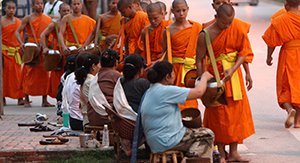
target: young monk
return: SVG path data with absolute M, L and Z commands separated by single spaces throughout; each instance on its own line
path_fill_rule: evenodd
M 168 26 L 170 32 L 171 40 L 171 45 L 167 45 L 167 36 L 165 31 L 163 35 L 163 43 L 162 48 L 163 46 L 162 55 L 167 51 L 168 46 L 171 46 L 172 56 L 172 62 L 174 67 L 175 79 L 174 85 L 184 87 L 184 78 L 187 72 L 192 69 L 196 68 L 195 64 L 196 46 L 198 33 L 203 29 L 200 24 L 196 22 L 186 19 L 189 9 L 186 0 L 174 0 L 172 4 L 172 10 L 171 10 L 175 17 L 175 22 Z M 188 108 L 198 108 L 198 104 L 197 100 L 189 100 L 183 105 L 179 105 L 181 110 Z
M 53 22 L 42 32 L 41 37 L 41 45 L 43 50 L 43 54 L 46 54 L 49 50 L 46 39 L 47 39 L 50 34 L 52 37 L 52 42 L 53 48 L 51 49 L 58 50 L 61 52 L 62 55 L 63 52 L 61 48 L 61 44 L 58 43 L 58 41 L 57 32 L 59 31 L 58 26 L 58 25 L 63 17 L 68 14 L 69 14 L 71 10 L 69 5 L 66 3 L 62 3 L 59 7 L 59 11 L 61 19 L 56 22 Z M 61 70 L 57 70 L 51 71 L 50 76 L 50 82 L 48 88 L 48 95 L 53 98 L 55 98 L 57 95 L 58 87 L 60 83 L 61 76 L 64 72 L 64 70 L 62 68 Z
M 276 12 L 270 17 L 271 21 L 277 17 L 287 12 L 288 11 L 284 8 L 281 9 Z M 300 11 L 300 6 L 298 6 L 298 10 Z
M 157 3 L 161 6 L 163 14 L 163 19 L 165 19 L 168 14 L 166 4 L 160 1 L 155 2 Z M 171 20 L 169 17 L 168 20 Z M 170 15 L 169 16 L 170 18 Z
M 250 71 L 249 64 L 250 63 L 252 63 L 253 58 L 253 54 L 252 49 L 247 56 L 244 63 L 243 62 L 243 67 L 245 71 L 245 78 L 247 89 L 248 90 L 250 90 L 252 88 L 253 82 Z M 232 5 L 232 2 L 231 4 L 230 0 L 213 0 L 212 6 L 215 11 L 217 11 L 218 7 L 225 3 L 228 4 Z M 212 20 L 206 23 L 203 23 L 203 28 L 205 28 L 212 24 L 217 20 L 215 19 Z M 245 29 L 248 34 L 251 25 L 245 22 L 244 21 L 245 26 L 244 30 Z M 244 22 L 240 20 L 238 20 L 241 22 Z
M 24 103 L 23 99 L 24 95 L 23 91 L 20 86 L 21 84 L 21 59 L 19 51 L 20 49 L 20 45 L 16 38 L 14 34 L 17 29 L 21 24 L 21 20 L 17 19 L 19 18 L 14 17 L 14 15 L 16 11 L 16 4 L 12 1 L 7 1 L 5 9 L 6 13 L 7 14 L 2 17 L 1 21 L 2 31 L 2 43 L 3 65 L 3 88 L 4 106 L 5 104 L 5 97 L 13 98 L 14 99 L 18 99 L 18 105 L 23 105 Z
M 144 13 L 144 11 L 141 5 L 141 0 L 133 0 L 132 4 L 133 8 L 137 11 L 143 11 Z
M 139 49 L 135 52 L 138 54 L 142 54 L 146 58 L 147 64 L 149 64 L 158 60 L 162 58 L 162 40 L 163 32 L 168 25 L 171 24 L 171 21 L 167 21 L 163 19 L 163 9 L 162 9 L 160 4 L 158 3 L 151 3 L 147 8 L 147 12 L 148 18 L 151 24 L 147 27 L 143 29 L 140 41 L 139 42 Z
M 129 54 L 133 54 L 137 48 L 138 46 L 138 40 L 141 34 L 142 30 L 143 29 L 149 24 L 149 20 L 148 19 L 147 14 L 141 11 L 136 11 L 136 10 L 133 6 L 133 0 L 119 0 L 118 5 L 117 4 L 118 9 L 125 18 L 122 21 L 122 27 L 118 37 L 118 39 L 114 47 L 114 49 L 118 49 L 120 55 L 121 61 L 122 59 L 123 49 L 123 45 L 125 45 L 126 51 L 127 56 Z
M 272 20 L 271 24 L 265 32 L 263 38 L 268 47 L 267 58 L 266 62 L 270 67 L 273 63 L 272 55 L 277 45 L 282 47 L 281 48 L 278 60 L 277 75 L 277 99 L 280 107 L 286 110 L 288 114 L 287 118 L 285 122 L 285 127 L 287 128 L 291 127 L 294 122 L 294 128 L 300 128 L 300 88 L 299 81 L 300 77 L 298 64 L 300 60 L 300 13 L 298 9 L 299 3 L 300 5 L 300 0 L 286 0 L 284 5 L 287 12 L 276 18 Z
M 113 40 L 117 38 L 120 30 L 121 28 L 121 24 L 120 19 L 121 21 L 121 15 L 118 10 L 117 8 L 117 4 L 119 0 L 108 0 L 109 7 L 109 11 L 103 14 L 98 17 L 98 22 L 96 23 L 100 23 L 99 28 L 99 34 L 101 34 L 102 35 L 104 39 L 98 41 L 101 41 L 97 43 L 100 43 L 101 49 L 103 52 L 113 41 Z M 97 26 L 95 26 L 94 30 L 85 42 L 84 47 L 88 45 L 93 41 L 95 37 L 96 31 Z
M 22 71 L 22 85 L 25 95 L 25 107 L 31 107 L 29 97 L 29 95 L 34 96 L 39 96 L 39 95 L 43 96 L 42 101 L 42 107 L 54 107 L 47 100 L 47 89 L 49 82 L 49 76 L 48 72 L 44 69 L 44 60 L 42 54 L 41 56 L 42 51 L 40 50 L 40 55 L 39 59 L 40 61 L 38 65 L 33 66 L 25 64 Z M 39 44 L 40 40 L 40 36 L 42 32 L 51 22 L 51 18 L 43 14 L 43 0 L 32 0 L 32 8 L 34 12 L 23 19 L 21 24 L 15 33 L 16 36 L 21 46 L 22 50 L 24 50 L 24 43 L 20 36 L 20 32 L 22 32 L 26 29 L 28 36 L 28 42 Z M 34 30 L 33 32 L 30 26 L 30 22 Z M 34 34 L 37 36 L 35 40 Z M 40 49 L 40 45 L 38 45 L 39 50 Z
M 217 65 L 220 76 L 225 83 L 227 105 L 222 105 L 213 107 L 209 107 L 205 110 L 204 119 L 204 126 L 211 129 L 215 134 L 215 142 L 218 146 L 219 151 L 221 155 L 221 163 L 225 163 L 225 145 L 230 145 L 230 150 L 227 162 L 247 162 L 248 160 L 240 156 L 237 149 L 238 143 L 242 143 L 244 139 L 250 136 L 254 133 L 254 127 L 250 107 L 247 96 L 240 67 L 251 50 L 246 30 L 244 28 L 248 26 L 237 19 L 234 19 L 235 13 L 233 7 L 229 4 L 224 3 L 217 10 L 216 20 L 213 24 L 206 28 L 208 34 L 209 34 L 214 55 L 217 61 Z M 214 74 L 211 64 L 203 65 L 208 48 L 207 50 L 204 31 L 199 34 L 197 46 L 197 60 L 201 61 L 196 65 L 200 76 L 204 70 L 204 65 L 210 73 Z M 235 62 L 230 62 L 231 56 Z M 227 67 L 228 63 L 232 66 Z
M 62 50 L 63 48 L 65 56 L 70 54 L 70 50 L 67 48 L 71 46 L 75 46 L 80 49 L 81 47 L 85 42 L 88 37 L 92 32 L 94 28 L 95 24 L 95 20 L 85 15 L 81 14 L 82 6 L 82 0 L 72 0 L 72 5 L 71 5 L 73 12 L 74 13 L 65 16 L 61 21 L 59 28 L 60 28 L 59 35 L 59 41 L 62 45 Z M 74 28 L 75 36 L 74 36 L 72 32 L 72 28 Z

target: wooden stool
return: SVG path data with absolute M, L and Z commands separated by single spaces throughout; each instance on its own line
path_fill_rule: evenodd
M 173 150 L 169 150 L 167 151 L 166 151 L 162 153 L 151 153 L 150 158 L 150 163 L 157 163 L 157 161 L 161 162 L 160 159 L 162 159 L 162 163 L 167 163 L 167 158 L 170 156 L 173 163 L 178 163 L 177 158 L 177 157 L 181 157 L 182 160 L 184 157 L 182 152 L 180 151 Z

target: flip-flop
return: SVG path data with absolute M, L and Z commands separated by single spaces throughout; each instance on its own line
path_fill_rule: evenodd
M 42 123 L 44 122 L 35 121 L 35 120 L 31 122 L 22 123 L 18 123 L 18 126 L 22 127 L 23 126 L 36 126 L 44 124 Z
M 39 142 L 41 145 L 59 145 L 64 144 L 70 140 L 68 139 L 57 137 L 55 138 L 49 139 L 50 138 L 42 140 Z
M 68 137 L 79 137 L 80 134 L 76 132 L 68 131 L 58 131 L 54 132 L 49 135 L 43 135 L 43 137 L 55 137 L 59 136 Z
M 40 125 L 33 128 L 30 128 L 30 131 L 35 132 L 39 132 L 50 131 L 54 131 L 54 130 L 48 127 L 43 125 Z

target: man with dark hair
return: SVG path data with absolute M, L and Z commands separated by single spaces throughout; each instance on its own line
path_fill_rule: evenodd
M 44 61 L 43 57 L 40 57 L 37 60 L 39 60 L 38 64 L 34 66 L 25 64 L 22 71 L 22 78 L 23 82 L 22 85 L 25 95 L 25 107 L 31 107 L 29 97 L 29 95 L 36 96 L 43 95 L 42 102 L 42 107 L 54 107 L 47 100 L 47 87 L 49 83 L 49 73 L 45 70 L 44 65 Z M 43 14 L 43 9 L 44 5 L 42 0 L 32 0 L 33 13 L 27 16 L 23 19 L 21 24 L 15 33 L 17 39 L 21 45 L 21 48 L 24 52 L 24 44 L 23 39 L 21 39 L 20 33 L 25 31 L 25 27 L 28 34 L 28 42 L 34 43 L 38 45 L 37 46 L 39 53 L 41 53 L 39 42 L 40 42 L 40 35 L 44 30 L 51 22 L 51 18 Z M 39 56 L 42 56 L 42 54 L 39 54 Z
M 266 64 L 270 66 L 273 64 L 273 60 L 272 55 L 276 47 L 277 46 L 281 46 L 278 62 L 277 73 L 277 97 L 278 103 L 282 109 L 286 110 L 288 114 L 287 118 L 285 122 L 285 127 L 288 128 L 294 124 L 294 128 L 300 128 L 300 87 L 299 82 L 300 78 L 299 73 L 300 51 L 300 15 L 299 8 L 300 0 L 286 0 L 284 6 L 287 12 L 275 18 L 271 22 L 271 24 L 265 32 L 263 38 L 268 47 Z
M 24 94 L 22 89 L 20 89 L 21 81 L 21 60 L 19 52 L 20 46 L 20 45 L 16 38 L 14 34 L 17 29 L 21 24 L 21 20 L 17 19 L 19 18 L 14 17 L 14 15 L 16 11 L 16 4 L 12 1 L 7 1 L 5 7 L 6 14 L 2 17 L 1 21 L 2 31 L 2 43 L 3 65 L 3 89 L 4 105 L 6 104 L 5 97 L 9 97 L 14 99 L 18 99 L 18 105 L 20 105 L 24 104 L 23 98 Z
M 221 105 L 213 107 L 207 107 L 204 116 L 204 126 L 211 129 L 215 134 L 215 144 L 217 144 L 221 155 L 221 163 L 226 163 L 225 145 L 229 145 L 230 149 L 228 159 L 229 162 L 247 162 L 248 160 L 240 156 L 238 149 L 238 143 L 242 143 L 244 139 L 250 136 L 254 133 L 254 127 L 250 107 L 243 80 L 243 77 L 240 66 L 245 60 L 251 49 L 250 43 L 245 29 L 248 25 L 234 18 L 235 14 L 233 7 L 229 4 L 224 3 L 217 9 L 216 20 L 213 24 L 207 27 L 204 31 L 199 34 L 197 46 L 197 63 L 198 75 L 201 75 L 206 68 L 211 74 L 214 74 L 212 64 L 208 63 L 204 64 L 206 59 L 205 58 L 208 48 L 205 43 L 211 44 L 209 40 L 205 39 L 205 35 L 208 34 L 211 41 L 212 50 L 216 59 L 216 62 L 220 76 L 225 83 L 227 105 Z

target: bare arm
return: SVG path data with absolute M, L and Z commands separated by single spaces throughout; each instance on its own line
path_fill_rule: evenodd
M 198 99 L 196 98 L 201 98 L 204 93 L 205 93 L 207 86 L 207 81 L 211 79 L 213 76 L 208 72 L 204 72 L 201 77 L 200 81 L 196 81 L 195 85 L 197 86 L 195 88 L 191 88 L 187 98 L 187 100 Z
M 60 23 L 59 30 L 60 28 L 59 32 L 58 39 L 61 44 L 63 51 L 64 49 L 65 54 L 69 54 L 69 51 L 65 44 L 63 36 L 66 30 L 67 20 L 68 20 L 70 15 L 66 15 L 68 16 L 64 16 Z
M 48 47 L 46 41 L 46 40 L 51 32 L 55 29 L 54 27 L 54 23 L 52 23 L 41 33 L 40 38 L 40 43 L 43 49 L 47 48 L 48 50 Z
M 196 50 L 196 60 L 197 72 L 198 76 L 202 75 L 202 74 L 204 71 L 204 63 L 203 65 L 205 58 L 205 56 L 207 49 L 205 42 L 205 35 L 202 31 L 198 36 L 198 38 Z
M 273 61 L 272 55 L 275 49 L 275 47 L 268 47 L 267 54 L 267 58 L 266 62 L 268 66 L 271 66 L 273 64 L 272 59 Z
M 247 89 L 248 91 L 252 88 L 253 82 L 250 71 L 249 66 L 250 65 L 246 62 L 243 63 L 243 67 L 244 69 L 246 74 L 245 77 Z
M 24 31 L 25 28 L 29 21 L 30 17 L 31 16 L 28 16 L 23 19 L 21 24 L 18 28 L 15 33 L 15 35 L 17 39 L 17 40 L 20 44 L 21 49 L 24 50 L 23 47 L 24 49 L 24 43 L 22 39 L 21 38 L 20 33 Z

